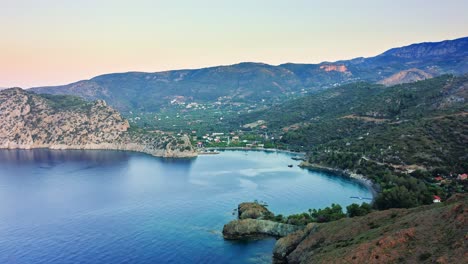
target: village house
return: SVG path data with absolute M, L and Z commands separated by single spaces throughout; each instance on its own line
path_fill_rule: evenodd
M 468 176 L 468 174 L 464 173 L 465 174 L 459 174 L 457 178 L 459 180 L 467 180 Z
M 434 195 L 433 198 L 433 203 L 440 203 L 441 202 L 441 198 L 438 196 Z

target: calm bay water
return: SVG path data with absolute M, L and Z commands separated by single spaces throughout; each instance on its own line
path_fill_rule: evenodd
M 0 263 L 253 263 L 270 262 L 274 239 L 267 239 L 248 242 L 238 242 L 224 241 L 221 235 L 223 225 L 236 217 L 232 213 L 240 202 L 258 200 L 267 202 L 274 213 L 284 215 L 306 211 L 310 208 L 321 208 L 337 202 L 343 206 L 356 202 L 350 196 L 372 197 L 367 188 L 348 179 L 301 169 L 296 166 L 288 169 L 287 164 L 299 164 L 286 153 L 227 151 L 220 154 L 203 156 L 190 160 L 161 159 L 138 153 L 111 151 L 0 150 Z

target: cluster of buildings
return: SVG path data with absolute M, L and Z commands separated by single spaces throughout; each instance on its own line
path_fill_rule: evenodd
M 249 148 L 263 148 L 266 146 L 262 142 L 254 140 L 242 139 L 242 135 L 235 132 L 227 133 L 215 132 L 210 134 L 206 134 L 200 137 L 196 135 L 196 131 L 192 131 L 192 140 L 195 141 L 198 148 L 202 148 L 207 147 L 213 144 L 220 143 L 224 143 L 228 146 L 230 145 Z
M 435 180 L 437 185 L 446 184 L 448 184 L 452 182 L 453 180 L 464 181 L 468 179 L 468 174 L 466 173 L 462 173 L 464 174 L 457 174 L 451 175 L 447 177 L 438 175 L 433 179 Z

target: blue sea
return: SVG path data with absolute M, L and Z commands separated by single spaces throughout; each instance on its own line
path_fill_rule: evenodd
M 270 263 L 275 239 L 271 238 L 246 242 L 223 241 L 221 233 L 224 224 L 236 218 L 233 211 L 240 202 L 256 200 L 266 202 L 274 213 L 286 215 L 306 211 L 310 208 L 320 208 L 336 203 L 345 206 L 357 201 L 350 196 L 372 197 L 367 188 L 349 179 L 299 168 L 290 154 L 258 151 L 225 151 L 217 155 L 206 155 L 193 159 L 162 159 L 139 153 L 114 151 L 0 150 L 0 263 L 40 264 L 61 263 Z

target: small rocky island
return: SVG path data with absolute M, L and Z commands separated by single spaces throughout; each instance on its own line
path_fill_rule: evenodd
M 136 151 L 163 157 L 193 157 L 198 154 L 193 148 L 187 136 L 176 136 L 166 133 L 148 131 L 140 129 L 130 128 L 128 121 L 121 116 L 119 112 L 108 106 L 104 101 L 100 100 L 89 102 L 75 96 L 61 95 L 40 95 L 17 88 L 13 88 L 0 91 L 0 149 L 31 149 L 38 148 L 61 149 L 99 149 Z
M 237 210 L 238 212 L 238 219 L 232 221 L 225 225 L 224 225 L 222 233 L 224 238 L 228 240 L 239 240 L 257 238 L 266 236 L 283 237 L 304 228 L 304 226 L 300 226 L 276 222 L 267 219 L 271 219 L 275 216 L 265 206 L 255 202 L 240 203 Z

